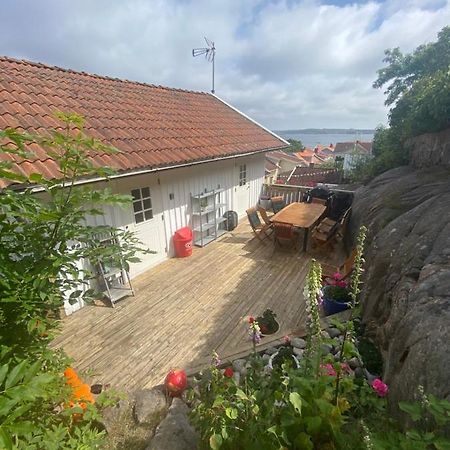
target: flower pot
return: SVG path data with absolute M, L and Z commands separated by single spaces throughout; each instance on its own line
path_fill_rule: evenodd
M 330 296 L 330 288 L 332 288 L 335 286 L 325 286 L 323 289 L 323 309 L 326 316 L 335 314 L 343 311 L 349 308 L 351 299 L 345 299 L 339 300 L 335 299 Z
M 273 369 L 273 361 L 275 357 L 279 354 L 279 351 L 277 351 L 277 352 L 271 355 L 267 365 L 270 369 Z M 300 363 L 298 359 L 295 355 L 292 355 L 292 357 L 294 361 L 294 365 L 297 369 L 300 368 Z
M 279 331 L 280 327 L 280 326 L 277 320 L 275 319 L 272 327 L 268 327 L 266 326 L 262 317 L 257 317 L 256 320 L 257 321 L 260 328 L 261 334 L 262 336 L 266 336 L 274 334 Z

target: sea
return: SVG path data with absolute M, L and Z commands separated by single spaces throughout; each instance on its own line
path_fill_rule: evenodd
M 369 142 L 373 141 L 373 133 L 369 133 L 341 134 L 334 134 L 322 133 L 318 134 L 302 133 L 287 133 L 282 131 L 278 131 L 277 134 L 285 139 L 293 139 L 300 140 L 306 148 L 307 147 L 312 148 L 319 144 L 320 145 L 327 146 L 331 143 L 334 145 L 339 142 L 353 142 L 357 140 L 364 142 Z

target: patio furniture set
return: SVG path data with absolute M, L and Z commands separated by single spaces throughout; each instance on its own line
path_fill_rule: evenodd
M 297 249 L 301 232 L 303 229 L 303 237 L 302 250 L 306 253 L 310 233 L 314 245 L 319 247 L 326 246 L 332 247 L 337 239 L 343 236 L 351 211 L 351 207 L 347 208 L 337 220 L 327 217 L 328 205 L 328 200 L 314 197 L 308 198 L 309 202 L 294 202 L 286 205 L 282 196 L 271 197 L 271 208 L 274 214 L 269 216 L 268 211 L 260 205 L 247 210 L 247 216 L 252 229 L 256 237 L 262 241 L 267 238 L 273 240 L 275 247 Z

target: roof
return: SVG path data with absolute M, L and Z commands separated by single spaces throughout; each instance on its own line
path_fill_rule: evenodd
M 281 150 L 276 150 L 278 151 L 274 151 L 266 153 L 266 158 L 269 158 L 277 162 L 281 160 L 285 160 L 296 164 L 300 164 L 304 161 L 303 158 L 299 158 L 296 153 L 288 153 Z
M 372 142 L 367 142 L 355 141 L 353 142 L 342 142 L 336 143 L 334 153 L 335 155 L 339 154 L 343 154 L 356 152 L 360 153 L 369 154 L 372 152 Z
M 78 72 L 31 62 L 0 57 L 0 129 L 10 127 L 33 132 L 41 132 L 46 129 L 62 126 L 54 116 L 55 112 L 77 113 L 85 117 L 85 133 L 119 149 L 119 153 L 112 155 L 96 155 L 91 157 L 96 165 L 112 167 L 122 173 L 132 173 L 137 170 L 163 168 L 287 147 L 286 142 L 212 94 L 176 89 Z M 25 175 L 37 172 L 51 178 L 60 178 L 60 172 L 55 161 L 41 148 L 36 148 L 34 152 L 36 157 L 26 160 L 8 155 L 0 155 L 0 159 L 13 159 L 14 165 L 13 170 Z
M 323 155 L 316 154 L 313 149 L 308 148 L 306 148 L 301 152 L 296 153 L 297 156 L 301 158 L 305 161 L 307 166 L 312 163 L 313 164 L 322 164 L 325 160 Z
M 273 170 L 279 169 L 279 165 L 277 163 L 272 160 L 268 158 L 266 158 L 265 163 L 265 171 L 268 172 L 275 171 Z

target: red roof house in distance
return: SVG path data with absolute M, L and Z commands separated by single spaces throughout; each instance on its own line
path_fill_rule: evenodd
M 42 132 L 47 129 L 62 126 L 54 116 L 57 111 L 82 115 L 85 119 L 85 133 L 117 148 L 119 153 L 111 155 L 93 154 L 92 161 L 99 166 L 110 166 L 118 171 L 109 181 L 96 180 L 96 186 L 103 187 L 107 184 L 115 192 L 132 195 L 134 202 L 127 211 L 120 208 L 105 211 L 105 218 L 115 226 L 129 227 L 156 254 L 144 255 L 142 262 L 132 266 L 131 275 L 135 276 L 172 254 L 172 237 L 176 229 L 189 225 L 195 230 L 195 240 L 199 239 L 194 208 L 193 196 L 205 193 L 222 205 L 214 213 L 220 218 L 226 210 L 233 210 L 243 217 L 246 209 L 257 203 L 265 175 L 265 153 L 288 147 L 287 142 L 216 96 L 208 93 L 188 91 L 88 74 L 32 62 L 0 57 L 0 130 L 9 127 L 32 132 Z M 26 159 L 1 153 L 0 158 L 12 162 L 14 171 L 27 175 L 37 172 L 48 178 L 57 179 L 61 177 L 60 169 L 43 148 L 34 145 L 32 157 Z M 212 240 L 225 230 L 212 227 L 206 234 Z M 67 305 L 68 313 L 82 305 Z M 0 179 L 0 188 L 6 188 L 8 183 Z M 94 180 L 79 180 L 79 183 L 90 183 Z

